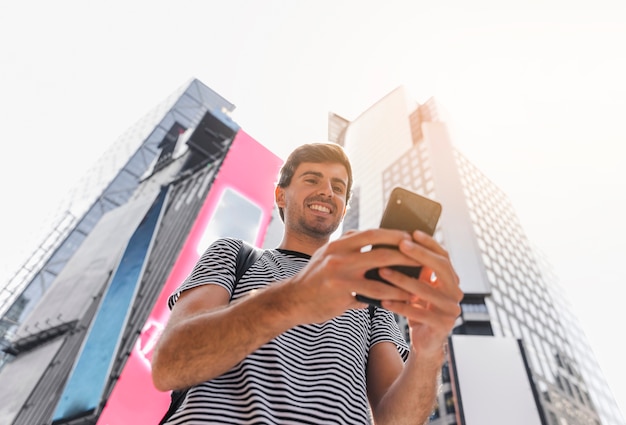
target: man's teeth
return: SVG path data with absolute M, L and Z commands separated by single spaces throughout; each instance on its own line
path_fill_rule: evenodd
M 315 204 L 310 206 L 311 209 L 316 210 L 321 212 L 330 213 L 330 209 L 327 207 Z

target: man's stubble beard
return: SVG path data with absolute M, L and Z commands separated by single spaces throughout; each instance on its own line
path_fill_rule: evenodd
M 298 225 L 298 229 L 300 232 L 305 234 L 316 239 L 328 239 L 337 229 L 341 223 L 341 219 L 336 219 L 334 222 L 326 224 L 322 223 L 315 223 L 318 225 L 311 225 L 303 215 L 297 221 Z
M 333 221 L 329 222 L 321 217 L 318 219 L 307 217 L 307 207 L 296 203 L 292 203 L 288 201 L 283 210 L 285 215 L 285 225 L 290 227 L 294 231 L 314 239 L 324 240 L 328 240 L 333 233 L 337 230 L 342 221 L 343 217 L 341 216 L 338 217 L 333 214 Z M 329 203 L 314 196 L 306 199 L 305 204 L 316 201 L 324 203 Z M 333 203 L 333 212 L 338 208 Z M 291 214 L 286 211 L 292 207 Z M 288 221 L 289 216 L 294 217 Z

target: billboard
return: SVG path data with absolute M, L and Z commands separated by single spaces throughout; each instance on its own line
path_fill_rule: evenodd
M 522 425 L 546 425 L 542 409 L 537 399 L 536 389 L 528 368 L 522 344 L 516 338 L 470 335 L 452 335 L 449 343 L 455 395 L 457 402 L 457 420 L 460 425 L 489 425 L 493 424 Z
M 166 281 L 151 313 L 142 330 L 122 372 L 98 420 L 97 425 L 153 425 L 159 422 L 166 411 L 170 401 L 170 393 L 157 391 L 152 384 L 150 369 L 152 351 L 167 320 L 170 312 L 167 306 L 167 299 L 187 276 L 201 255 L 211 242 L 221 236 L 239 237 L 258 246 L 262 244 L 274 207 L 274 184 L 283 161 L 244 132 L 240 130 L 236 135 L 230 148 Z

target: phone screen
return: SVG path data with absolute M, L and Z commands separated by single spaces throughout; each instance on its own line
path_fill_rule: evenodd
M 441 214 L 442 207 L 440 203 L 428 198 L 408 190 L 400 187 L 397 187 L 392 190 L 379 227 L 383 228 L 403 230 L 411 233 L 416 230 L 422 231 L 432 236 L 435 231 L 437 223 Z M 415 278 L 419 277 L 421 271 L 421 267 L 402 266 L 396 266 L 391 268 L 393 268 Z M 380 276 L 377 269 L 372 269 L 365 273 L 366 278 L 380 281 L 386 283 L 390 284 Z M 361 295 L 356 295 L 357 299 L 361 301 L 380 306 L 380 301 L 365 297 Z M 371 249 L 381 248 L 383 246 L 375 245 Z M 386 248 L 397 249 L 395 246 L 385 246 Z

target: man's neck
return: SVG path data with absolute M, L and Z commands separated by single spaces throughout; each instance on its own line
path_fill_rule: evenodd
M 291 235 L 286 232 L 278 248 L 293 251 L 300 252 L 305 254 L 312 255 L 318 249 L 329 241 L 330 237 L 322 238 L 316 238 L 301 234 L 295 235 Z

